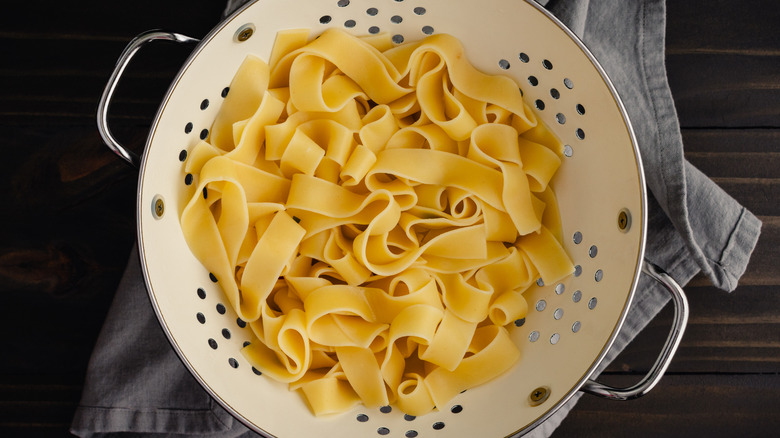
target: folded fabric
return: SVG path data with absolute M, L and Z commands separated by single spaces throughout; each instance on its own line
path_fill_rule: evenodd
M 665 0 L 620 1 L 552 0 L 544 5 L 579 36 L 596 57 L 611 79 L 626 107 L 640 147 L 649 192 L 648 227 L 646 258 L 666 271 L 682 286 L 701 271 L 719 288 L 732 291 L 745 269 L 760 232 L 760 221 L 684 159 L 680 129 L 666 75 L 664 60 L 665 36 Z M 196 436 L 225 438 L 256 436 L 209 397 L 187 370 L 169 344 L 152 310 L 142 276 L 138 254 L 134 249 L 90 361 L 81 401 L 72 423 L 71 432 L 80 437 L 157 437 Z M 625 324 L 602 366 L 606 367 L 668 301 L 668 295 L 657 284 L 643 276 Z M 579 399 L 577 395 L 527 436 L 549 437 Z M 229 0 L 224 13 L 228 15 L 244 4 L 247 0 Z

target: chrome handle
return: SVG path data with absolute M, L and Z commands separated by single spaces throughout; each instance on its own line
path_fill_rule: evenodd
M 645 377 L 639 383 L 627 388 L 616 388 L 591 380 L 586 381 L 581 390 L 587 393 L 614 400 L 629 400 L 638 398 L 646 394 L 659 382 L 672 360 L 673 356 L 681 341 L 688 319 L 689 311 L 687 299 L 682 289 L 671 277 L 656 266 L 645 260 L 642 268 L 643 272 L 661 284 L 671 295 L 674 308 L 674 317 L 671 330 L 659 356 Z
M 108 125 L 108 113 L 112 97 L 121 76 L 132 58 L 144 44 L 156 40 L 166 40 L 184 43 L 195 43 L 200 40 L 183 35 L 156 30 L 151 30 L 138 35 L 127 45 L 119 58 L 103 92 L 97 108 L 97 124 L 98 130 L 105 144 L 115 153 L 134 167 L 138 168 L 140 164 L 139 156 L 133 152 L 128 150 L 119 143 L 112 134 Z

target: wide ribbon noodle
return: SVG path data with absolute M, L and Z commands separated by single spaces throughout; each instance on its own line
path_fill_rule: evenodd
M 356 37 L 332 28 L 311 41 L 308 29 L 280 32 L 268 63 L 249 55 L 237 71 L 208 138 L 192 148 L 184 168 L 197 184 L 181 214 L 181 228 L 194 255 L 214 275 L 240 318 L 248 322 L 256 338 L 241 351 L 259 371 L 301 393 L 316 416 L 345 411 L 360 402 L 371 408 L 395 403 L 405 414 L 420 415 L 447 404 L 458 393 L 502 375 L 521 355 L 504 326 L 526 316 L 527 304 L 522 293 L 539 278 L 550 284 L 572 273 L 573 265 L 560 243 L 561 226 L 555 195 L 548 184 L 561 163 L 562 146 L 525 104 L 517 84 L 507 77 L 485 75 L 470 65 L 458 40 L 442 33 L 411 44 L 393 45 L 387 36 Z

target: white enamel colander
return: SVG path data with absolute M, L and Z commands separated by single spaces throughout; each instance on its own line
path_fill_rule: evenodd
M 206 391 L 232 414 L 260 435 L 278 437 L 386 436 L 401 437 L 499 437 L 524 435 L 550 416 L 579 390 L 622 401 L 643 395 L 659 381 L 677 348 L 687 321 L 687 301 L 673 280 L 643 259 L 646 228 L 646 195 L 641 159 L 625 109 L 603 69 L 576 36 L 536 2 L 517 0 L 260 0 L 242 7 L 201 40 L 171 85 L 154 120 L 143 155 L 139 157 L 122 147 L 112 136 L 106 121 L 111 98 L 126 65 L 141 46 L 157 38 L 189 43 L 198 41 L 175 33 L 153 31 L 137 36 L 124 51 L 106 88 L 98 109 L 98 129 L 111 149 L 140 169 L 137 212 L 138 242 L 145 279 L 153 307 L 175 351 Z M 209 130 L 235 71 L 249 52 L 267 59 L 278 30 L 309 27 L 315 34 L 334 26 L 359 35 L 389 32 L 396 43 L 414 41 L 434 33 L 450 33 L 463 43 L 467 58 L 484 73 L 513 76 L 536 113 L 565 145 L 563 162 L 552 184 L 559 200 L 565 247 L 576 265 L 575 274 L 556 284 L 538 284 L 524 294 L 529 304 L 528 316 L 512 325 L 509 332 L 521 351 L 521 359 L 509 372 L 484 385 L 461 393 L 451 403 L 423 416 L 410 417 L 389 406 L 373 410 L 360 406 L 344 414 L 325 418 L 314 417 L 300 395 L 254 370 L 239 352 L 252 332 L 235 314 L 221 290 L 190 251 L 180 229 L 179 216 L 187 189 L 183 167 L 188 152 Z M 659 281 L 672 296 L 676 312 L 669 337 L 650 373 L 632 388 L 612 388 L 590 380 L 622 326 L 642 271 Z

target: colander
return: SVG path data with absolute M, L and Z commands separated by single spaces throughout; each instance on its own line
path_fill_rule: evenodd
M 687 322 L 687 302 L 681 289 L 670 277 L 644 260 L 646 229 L 646 191 L 640 155 L 625 108 L 602 68 L 581 41 L 551 14 L 532 1 L 508 0 L 262 0 L 243 6 L 200 41 L 172 83 L 155 118 L 141 158 L 121 146 L 110 133 L 107 120 L 111 96 L 129 61 L 143 44 L 158 39 L 198 43 L 192 37 L 154 30 L 137 36 L 122 53 L 98 107 L 98 129 L 110 148 L 139 169 L 137 224 L 139 252 L 152 305 L 169 340 L 187 368 L 211 396 L 248 427 L 267 437 L 315 436 L 486 437 L 520 436 L 534 429 L 580 390 L 609 399 L 633 399 L 646 393 L 658 382 L 676 350 Z M 251 330 L 237 317 L 222 292 L 187 247 L 178 220 L 188 186 L 183 168 L 189 148 L 206 137 L 235 72 L 249 52 L 267 59 L 278 30 L 308 27 L 315 34 L 335 26 L 358 35 L 389 33 L 395 43 L 415 41 L 434 33 L 450 33 L 463 43 L 468 60 L 485 73 L 513 76 L 540 119 L 565 143 L 563 162 L 552 184 L 558 196 L 565 246 L 576 266 L 574 274 L 555 284 L 538 283 L 524 294 L 529 304 L 528 316 L 509 325 L 511 336 L 522 352 L 520 361 L 508 372 L 486 384 L 459 394 L 451 403 L 420 417 L 410 417 L 391 405 L 376 409 L 359 406 L 344 414 L 323 418 L 314 416 L 300 396 L 253 368 L 239 351 L 250 338 Z M 623 324 L 642 271 L 661 283 L 674 299 L 675 315 L 667 342 L 647 376 L 631 388 L 612 388 L 591 380 Z

